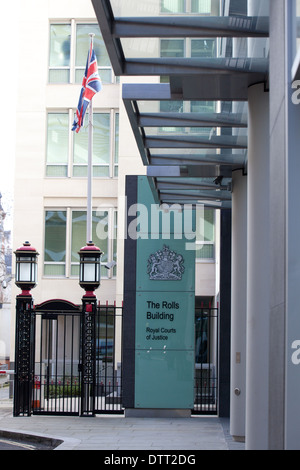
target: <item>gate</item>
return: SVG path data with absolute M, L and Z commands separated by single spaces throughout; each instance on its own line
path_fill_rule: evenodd
M 81 377 L 79 368 L 80 354 L 80 331 L 81 307 L 66 301 L 48 301 L 36 306 L 34 311 L 35 331 L 35 354 L 32 410 L 34 414 L 61 414 L 80 415 Z
M 202 307 L 195 310 L 195 367 L 194 390 L 194 407 L 192 411 L 193 414 L 210 415 L 216 415 L 218 412 L 218 308 L 206 308 Z
M 89 388 L 83 380 L 83 369 L 87 370 L 82 355 L 83 330 L 82 315 L 82 306 L 61 300 L 53 300 L 42 303 L 34 308 L 35 338 L 35 352 L 32 409 L 33 414 L 58 415 L 72 415 L 79 416 L 87 406 L 90 415 L 101 413 L 122 413 L 121 374 L 121 331 L 122 309 L 115 306 L 97 306 L 95 310 L 95 342 L 93 346 L 96 353 L 93 364 L 94 377 Z
M 122 317 L 123 307 L 95 305 L 94 315 L 89 314 L 91 310 L 64 300 L 50 300 L 34 307 L 27 299 L 17 315 L 17 341 L 14 410 L 14 416 L 35 414 L 54 415 L 85 415 L 92 416 L 96 414 L 123 413 L 122 398 Z M 192 414 L 218 414 L 218 309 L 200 307 L 195 310 L 195 359 L 194 404 Z M 88 314 L 88 321 L 84 320 L 84 314 Z M 91 335 L 88 329 L 93 322 Z M 83 344 L 88 340 L 88 348 Z
M 98 305 L 96 319 L 96 376 L 95 411 L 96 414 L 107 413 L 119 414 L 124 412 L 122 405 L 122 377 L 121 370 L 122 356 L 121 347 L 122 343 L 121 339 L 122 323 L 122 309 L 115 306 L 102 306 Z

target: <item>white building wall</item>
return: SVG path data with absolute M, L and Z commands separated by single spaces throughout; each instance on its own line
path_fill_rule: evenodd
M 29 0 L 20 4 L 18 29 L 19 33 L 18 93 L 16 123 L 17 127 L 15 171 L 13 250 L 18 249 L 27 239 L 40 253 L 38 260 L 38 285 L 32 292 L 36 304 L 55 298 L 63 298 L 75 303 L 80 303 L 83 292 L 75 278 L 51 278 L 43 276 L 44 252 L 44 210 L 49 209 L 85 209 L 87 204 L 87 178 L 46 178 L 47 111 L 58 111 L 77 107 L 81 84 L 48 84 L 49 30 L 50 23 L 56 21 L 79 21 L 96 23 L 94 11 L 90 0 L 75 0 L 71 2 L 64 0 Z M 159 79 L 154 77 L 122 77 L 119 84 L 104 85 L 101 91 L 93 99 L 94 110 L 119 110 L 119 178 L 93 178 L 93 205 L 95 209 L 112 207 L 118 209 L 118 252 L 117 275 L 116 279 L 103 279 L 100 287 L 96 293 L 101 302 L 110 301 L 121 305 L 123 298 L 123 263 L 124 241 L 126 215 L 124 211 L 125 175 L 146 174 L 146 169 L 142 163 L 122 100 L 122 83 L 127 82 L 159 83 Z M 215 263 L 197 265 L 197 275 L 200 281 L 197 295 L 216 295 L 215 274 Z M 12 350 L 14 346 L 15 314 L 13 301 L 11 326 Z M 18 294 L 19 290 L 13 284 L 12 299 Z

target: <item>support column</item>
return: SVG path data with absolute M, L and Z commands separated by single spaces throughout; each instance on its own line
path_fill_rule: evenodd
M 231 210 L 221 210 L 221 217 L 220 242 L 220 297 L 219 320 L 219 417 L 230 417 L 230 350 L 231 316 L 231 228 L 232 224 L 231 220 L 232 216 Z
M 269 377 L 270 381 L 269 392 L 269 450 L 284 450 L 284 412 L 285 390 L 285 335 L 286 297 L 285 279 L 286 267 L 285 253 L 286 247 L 286 171 L 287 152 L 286 147 L 286 131 L 285 100 L 291 98 L 286 96 L 286 84 L 285 69 L 291 71 L 291 66 L 287 66 L 285 54 L 285 24 L 286 18 L 284 0 L 271 0 L 270 5 L 270 70 L 269 74 L 270 88 L 270 264 L 270 359 L 269 364 L 270 370 Z M 297 290 L 297 303 L 298 301 L 298 288 Z M 296 148 L 298 153 L 298 144 Z
M 81 340 L 82 344 L 81 355 L 82 367 L 81 374 L 82 372 L 81 381 L 81 416 L 90 417 L 95 415 L 95 398 L 96 376 L 96 318 L 97 300 L 96 296 L 84 296 L 82 299 L 82 317 L 81 326 L 82 336 Z
M 299 201 L 299 186 L 300 164 L 299 154 L 300 142 L 299 128 L 300 118 L 299 81 L 296 80 L 292 87 L 290 71 L 294 60 L 295 46 L 293 35 L 294 22 L 296 18 L 293 2 L 286 0 L 284 4 L 285 10 L 285 37 L 286 57 L 285 74 L 286 86 L 285 90 L 286 136 L 285 142 L 286 168 L 286 202 L 285 206 L 286 226 L 286 246 L 285 258 L 286 262 L 285 271 L 286 314 L 285 325 L 286 338 L 285 369 L 285 450 L 300 450 L 300 400 L 299 396 L 300 384 L 300 333 L 299 310 L 300 262 L 300 252 L 299 248 L 300 232 Z
M 34 321 L 32 311 L 33 313 L 33 299 L 31 295 L 21 295 L 16 296 L 16 331 L 15 354 L 15 374 L 14 401 L 13 416 L 31 416 L 32 410 L 32 396 L 34 373 Z
M 248 100 L 249 112 L 248 168 L 248 237 L 247 277 L 248 281 L 247 290 L 247 359 L 246 382 L 246 449 L 253 450 L 268 449 L 269 417 L 269 310 L 270 306 L 269 297 L 269 278 L 270 274 L 269 265 L 269 95 L 264 89 L 264 84 L 258 84 L 249 88 Z
M 243 170 L 233 171 L 232 188 L 232 284 L 231 311 L 231 377 L 230 400 L 230 434 L 237 439 L 245 438 L 245 416 L 246 394 L 246 316 L 247 310 L 246 306 L 247 288 L 247 176 L 243 174 Z

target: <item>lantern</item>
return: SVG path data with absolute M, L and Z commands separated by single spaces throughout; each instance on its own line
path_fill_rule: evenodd
M 100 283 L 100 262 L 102 254 L 101 250 L 92 242 L 88 242 L 86 246 L 80 249 L 79 253 L 80 259 L 80 267 L 79 282 L 80 286 L 86 290 L 86 295 L 94 295 L 93 291 L 99 287 Z
M 22 246 L 14 252 L 16 257 L 16 263 L 15 284 L 21 289 L 23 295 L 30 295 L 30 290 L 36 286 L 37 282 L 37 256 L 40 254 L 34 249 L 27 240 Z

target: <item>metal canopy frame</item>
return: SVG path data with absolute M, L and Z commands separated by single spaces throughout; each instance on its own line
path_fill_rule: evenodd
M 183 15 L 148 17 L 115 17 L 110 0 L 91 0 L 115 74 L 127 76 L 169 76 L 169 83 L 133 84 L 123 84 L 122 97 L 143 163 L 147 168 L 147 175 L 151 176 L 161 203 L 192 204 L 202 203 L 210 207 L 223 208 L 231 208 L 231 184 L 232 172 L 240 168 L 247 173 L 247 114 L 240 112 L 185 112 L 155 112 L 150 103 L 168 101 L 198 102 L 206 101 L 247 103 L 248 89 L 251 85 L 263 82 L 268 88 L 269 58 L 234 57 L 202 58 L 173 58 L 125 57 L 122 40 L 128 38 L 222 38 L 225 42 L 233 38 L 269 38 L 269 18 L 240 15 L 230 16 L 187 16 Z M 140 101 L 150 104 L 149 111 L 140 108 Z M 202 128 L 211 129 L 209 135 L 196 131 Z M 167 132 L 167 127 L 173 131 Z
M 196 37 L 214 38 L 215 37 L 268 37 L 269 33 L 269 18 L 265 17 L 249 17 L 245 18 L 223 17 L 212 17 L 208 16 L 204 17 L 197 16 L 193 17 L 163 16 L 161 17 L 154 17 L 116 18 L 111 23 L 112 27 L 112 35 L 114 38 L 153 37 L 171 37 L 175 38 Z

